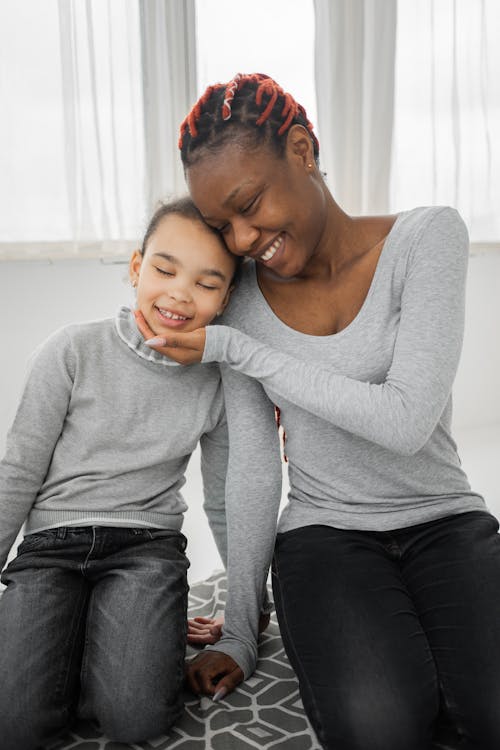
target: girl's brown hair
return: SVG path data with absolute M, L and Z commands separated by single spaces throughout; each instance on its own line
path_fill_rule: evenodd
M 223 248 L 234 258 L 235 264 L 235 271 L 231 283 L 235 284 L 238 278 L 243 258 L 233 255 L 229 253 L 219 232 L 205 222 L 201 214 L 189 196 L 183 196 L 183 197 L 170 200 L 159 204 L 148 224 L 142 243 L 140 250 L 140 254 L 144 257 L 150 239 L 164 218 L 170 215 L 177 215 L 200 223 L 208 231 L 217 236 Z

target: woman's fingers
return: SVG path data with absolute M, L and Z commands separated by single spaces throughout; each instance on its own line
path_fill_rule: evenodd
M 166 333 L 147 339 L 145 343 L 149 345 L 153 348 L 162 348 L 188 350 L 192 353 L 198 353 L 201 359 L 205 344 L 205 328 L 200 328 L 193 331 L 187 332 Z
M 209 651 L 199 655 L 188 664 L 187 671 L 187 678 L 189 686 L 194 693 L 214 696 L 222 690 L 227 694 L 233 690 L 243 679 L 243 671 L 231 657 L 221 652 Z
M 230 672 L 217 683 L 216 687 L 216 691 L 213 696 L 213 701 L 221 700 L 226 695 L 234 690 L 243 680 L 243 671 L 238 667 Z
M 194 331 L 184 333 L 180 332 L 176 332 L 171 334 L 167 332 L 157 336 L 149 327 L 144 317 L 140 311 L 136 310 L 134 313 L 136 323 L 140 332 L 144 337 L 147 343 L 151 348 L 181 364 L 191 364 L 201 362 L 205 346 L 205 329 L 201 328 Z

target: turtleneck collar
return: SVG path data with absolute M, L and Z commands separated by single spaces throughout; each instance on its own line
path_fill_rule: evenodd
M 140 357 L 150 362 L 165 366 L 176 366 L 180 364 L 152 349 L 144 344 L 144 339 L 137 327 L 133 313 L 130 307 L 121 306 L 117 314 L 115 320 L 115 325 L 118 335 L 127 345 L 131 349 Z

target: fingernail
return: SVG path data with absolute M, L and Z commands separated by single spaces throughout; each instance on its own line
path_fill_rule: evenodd
M 160 346 L 164 347 L 167 346 L 167 341 L 162 337 L 157 336 L 152 338 L 145 341 L 144 343 L 148 346 L 154 347 L 155 346 Z
M 227 688 L 223 687 L 218 690 L 217 690 L 213 696 L 213 701 L 216 702 L 220 701 L 227 693 Z

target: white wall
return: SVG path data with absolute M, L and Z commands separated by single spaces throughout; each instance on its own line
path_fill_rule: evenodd
M 470 257 L 468 277 L 465 332 L 463 352 L 454 390 L 454 424 L 457 429 L 476 427 L 500 423 L 500 249 L 487 251 Z
M 126 277 L 126 265 L 104 264 L 96 260 L 66 260 L 50 264 L 45 262 L 0 262 L 0 326 L 1 338 L 0 383 L 0 453 L 3 452 L 5 436 L 12 417 L 23 380 L 27 358 L 36 345 L 55 329 L 67 323 L 113 315 L 120 304 L 129 302 L 131 297 Z M 491 471 L 488 479 L 484 479 L 482 466 L 490 467 L 494 453 L 500 446 L 500 252 L 491 251 L 470 258 L 465 340 L 463 353 L 454 391 L 455 428 L 458 436 L 463 439 L 462 457 L 467 471 L 467 456 L 471 457 L 471 478 L 479 481 L 481 491 L 495 494 L 492 504 L 500 510 L 499 484 Z M 190 577 L 192 581 L 201 579 L 221 564 L 201 509 L 201 487 L 198 466 L 199 459 L 196 454 L 190 463 L 185 494 L 190 507 L 184 529 L 189 541 L 189 554 L 192 563 Z M 483 450 L 482 439 L 487 439 L 489 448 Z

